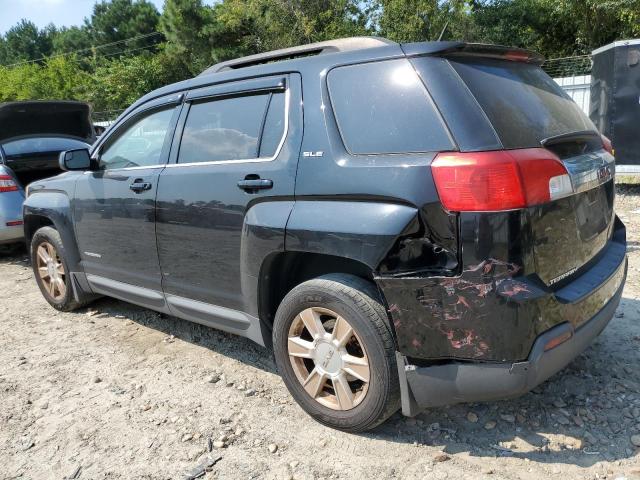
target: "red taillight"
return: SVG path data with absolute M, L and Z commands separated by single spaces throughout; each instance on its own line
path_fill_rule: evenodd
M 18 187 L 16 183 L 11 176 L 7 175 L 0 175 L 0 192 L 6 192 L 17 191 Z
M 601 135 L 603 146 L 604 149 L 613 156 L 614 156 L 614 150 L 611 142 L 609 138 L 603 135 Z
M 545 203 L 572 193 L 571 181 L 566 169 L 559 159 L 550 151 L 540 148 L 463 153 L 457 152 L 438 154 L 432 164 L 433 176 L 440 199 L 445 209 L 453 211 L 494 211 L 516 209 Z
M 19 226 L 24 224 L 24 222 L 20 220 L 18 221 L 12 221 L 6 222 L 6 226 Z

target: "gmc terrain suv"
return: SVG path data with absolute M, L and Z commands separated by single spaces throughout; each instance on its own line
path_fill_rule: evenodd
M 25 231 L 38 284 L 49 304 L 60 310 L 72 310 L 103 294 L 246 337 L 273 350 L 277 366 L 290 392 L 305 411 L 324 424 L 350 432 L 375 427 L 400 408 L 409 416 L 427 407 L 516 396 L 530 390 L 569 363 L 605 328 L 618 304 L 627 273 L 625 228 L 614 212 L 614 162 L 611 146 L 578 107 L 539 67 L 542 57 L 526 50 L 452 42 L 400 44 L 374 37 L 337 40 L 266 53 L 217 64 L 195 78 L 156 90 L 133 104 L 89 151 L 74 150 L 61 153 L 62 175 L 32 184 L 24 208 Z

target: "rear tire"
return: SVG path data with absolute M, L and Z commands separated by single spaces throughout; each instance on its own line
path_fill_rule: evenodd
M 82 307 L 84 303 L 78 302 L 74 296 L 71 276 L 66 259 L 65 250 L 58 231 L 51 227 L 47 226 L 37 230 L 32 238 L 30 251 L 32 266 L 37 283 L 43 296 L 51 306 L 58 310 L 66 312 Z
M 394 342 L 386 311 L 374 286 L 361 278 L 344 274 L 330 274 L 300 284 L 287 294 L 278 308 L 274 322 L 273 341 L 276 364 L 286 386 L 299 405 L 317 421 L 330 427 L 349 432 L 359 432 L 372 429 L 383 422 L 400 408 L 400 394 Z

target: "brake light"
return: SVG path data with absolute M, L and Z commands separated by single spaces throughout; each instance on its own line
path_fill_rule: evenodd
M 609 153 L 613 156 L 615 155 L 612 143 L 609 138 L 604 135 L 600 135 L 603 143 L 603 148 Z
M 16 183 L 11 176 L 7 175 L 0 175 L 0 193 L 2 192 L 6 192 L 17 191 L 18 187 Z
M 529 53 L 525 51 L 521 51 L 515 50 L 513 51 L 509 51 L 504 54 L 503 57 L 504 58 L 508 60 L 515 61 L 524 62 L 529 61 L 531 57 Z
M 433 176 L 441 202 L 446 209 L 452 211 L 496 211 L 522 208 L 545 203 L 572 194 L 573 190 L 570 178 L 566 169 L 558 157 L 548 150 L 541 148 L 477 152 L 455 152 L 438 154 L 432 164 Z

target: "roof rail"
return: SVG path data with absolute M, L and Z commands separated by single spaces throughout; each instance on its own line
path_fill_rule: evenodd
M 395 42 L 381 37 L 371 36 L 366 37 L 352 37 L 320 42 L 287 48 L 243 57 L 218 63 L 204 70 L 199 76 L 206 75 L 223 71 L 248 67 L 261 64 L 286 60 L 308 56 L 378 47 L 397 44 Z

